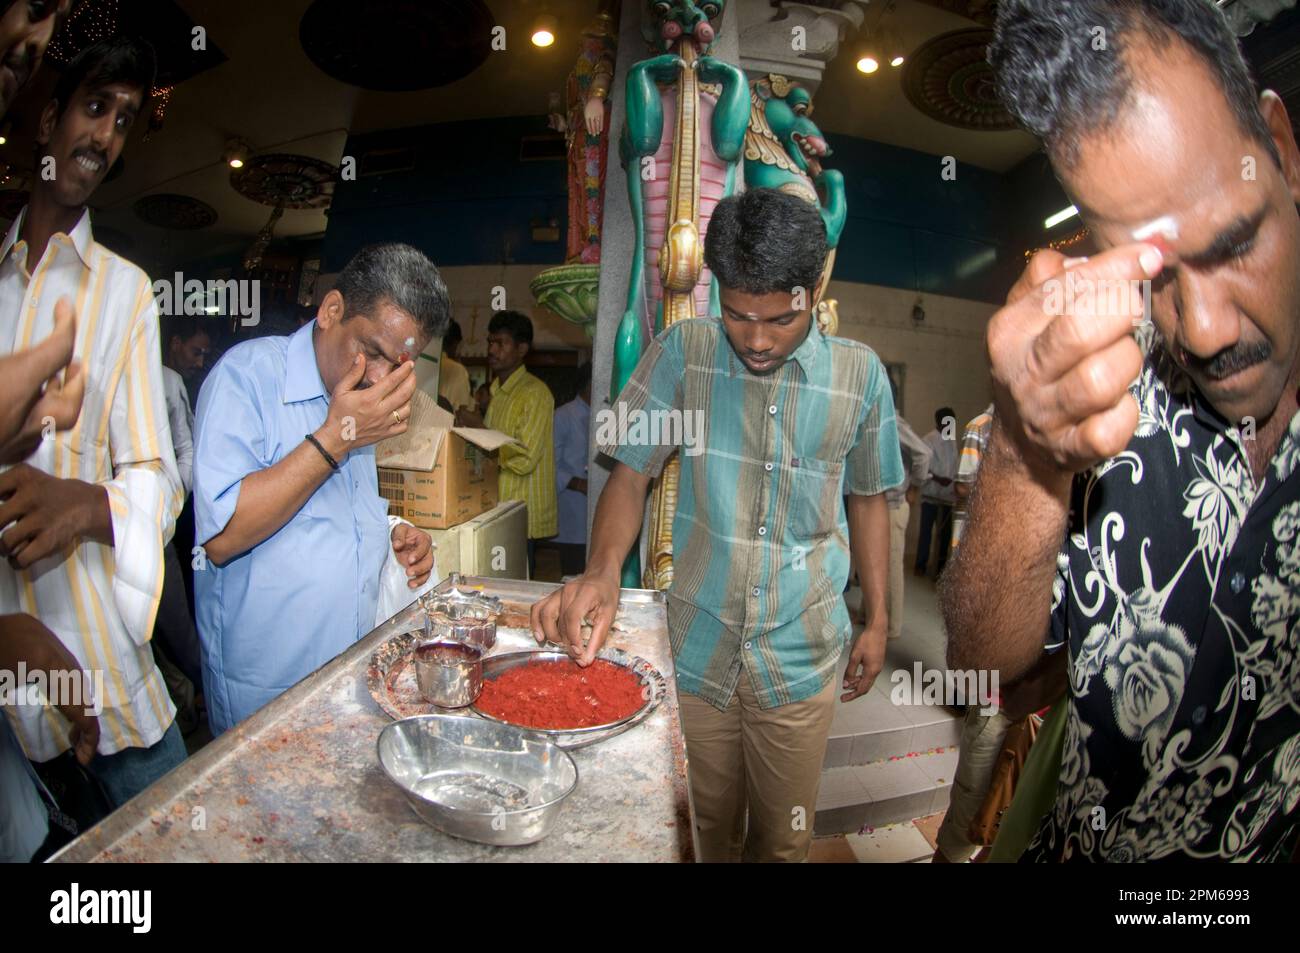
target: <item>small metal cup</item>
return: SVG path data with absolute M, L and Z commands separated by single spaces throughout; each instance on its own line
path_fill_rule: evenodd
M 418 687 L 422 697 L 428 702 L 443 708 L 460 708 L 470 705 L 478 698 L 482 688 L 482 653 L 477 647 L 456 641 L 433 641 L 418 646 L 413 654 Z

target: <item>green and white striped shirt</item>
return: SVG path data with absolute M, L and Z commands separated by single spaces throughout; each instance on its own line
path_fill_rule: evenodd
M 690 319 L 674 323 L 651 343 L 605 422 L 597 420 L 596 440 L 599 450 L 644 474 L 657 476 L 673 451 L 681 447 L 681 476 L 673 530 L 674 580 L 668 593 L 669 625 L 679 688 L 722 709 L 730 700 L 742 671 L 748 672 L 763 707 L 770 708 L 810 698 L 827 684 L 852 633 L 842 594 L 851 564 L 843 494 L 876 495 L 904 481 L 893 403 L 884 366 L 869 346 L 824 335 L 814 326 L 788 362 L 769 375 L 753 375 L 735 355 L 719 319 Z M 695 422 L 673 423 L 672 412 L 689 413 Z

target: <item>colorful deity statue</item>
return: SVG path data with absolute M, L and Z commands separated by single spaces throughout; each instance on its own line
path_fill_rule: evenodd
M 608 152 L 610 111 L 609 93 L 614 73 L 617 38 L 616 14 L 618 3 L 606 0 L 594 20 L 582 31 L 577 62 L 567 81 L 566 92 L 567 111 L 565 129 L 567 139 L 569 215 L 566 263 L 597 264 L 600 259 L 600 236 L 603 218 L 605 179 Z
M 832 154 L 821 131 L 812 121 L 813 99 L 806 89 L 778 74 L 770 74 L 751 83 L 751 113 L 744 151 L 746 188 L 774 188 L 799 196 L 818 206 L 826 227 L 830 251 L 820 284 L 813 298 L 818 302 L 817 320 L 824 333 L 834 334 L 837 328 L 835 302 L 826 299 L 823 294 L 831 276 L 836 248 L 845 224 L 847 212 L 842 172 L 823 169 L 821 162 Z
M 566 135 L 568 176 L 568 226 L 565 263 L 539 273 L 529 285 L 538 303 L 561 317 L 583 327 L 593 338 L 598 308 L 599 270 L 610 124 L 610 89 L 614 73 L 619 0 L 601 0 L 597 16 L 581 33 L 577 61 L 566 82 L 565 114 L 551 114 L 552 126 Z
M 750 119 L 748 84 L 741 69 L 710 55 L 726 1 L 661 0 L 650 5 L 658 35 L 654 38 L 659 54 L 631 65 L 627 81 L 627 118 L 620 145 L 635 230 L 635 242 L 627 305 L 614 345 L 611 397 L 615 399 L 634 369 L 649 338 L 677 320 L 721 314 L 716 284 L 703 263 L 703 239 L 716 204 L 735 190 L 737 167 Z M 652 496 L 647 565 L 641 584 L 651 588 L 667 588 L 672 579 L 671 529 L 678 484 L 678 462 L 674 456 L 662 473 Z M 635 585 L 636 567 L 630 560 L 624 583 Z

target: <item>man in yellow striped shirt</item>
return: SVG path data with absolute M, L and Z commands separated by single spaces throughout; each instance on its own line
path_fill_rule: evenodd
M 519 311 L 503 310 L 493 315 L 488 328 L 488 362 L 491 375 L 491 398 L 486 417 L 486 426 L 500 431 L 515 439 L 517 444 L 503 446 L 499 452 L 499 498 L 521 500 L 526 503 L 528 522 L 528 577 L 534 572 L 536 540 L 553 536 L 557 533 L 558 515 L 554 469 L 553 417 L 555 400 L 546 384 L 525 369 L 524 362 L 534 340 L 531 320 Z M 484 426 L 484 421 L 471 411 L 460 410 L 456 420 L 463 426 Z
M 38 125 L 39 167 L 54 174 L 34 176 L 31 200 L 0 245 L 0 354 L 25 349 L 51 333 L 56 302 L 67 297 L 78 315 L 75 350 L 88 374 L 82 414 L 73 430 L 44 438 L 28 461 L 0 473 L 0 552 L 8 561 L 0 570 L 0 614 L 30 613 L 57 635 L 85 669 L 103 678 L 98 753 L 91 766 L 115 805 L 125 801 L 182 760 L 186 754 L 174 721 L 175 711 L 151 654 L 149 640 L 162 588 L 162 548 L 171 535 L 182 497 L 164 406 L 156 309 L 151 282 L 140 269 L 94 242 L 86 204 L 118 157 L 153 84 L 156 58 L 144 42 L 116 36 L 84 50 L 63 73 Z M 70 723 L 53 707 L 29 704 L 5 707 L 25 751 L 34 762 L 49 762 L 70 748 Z

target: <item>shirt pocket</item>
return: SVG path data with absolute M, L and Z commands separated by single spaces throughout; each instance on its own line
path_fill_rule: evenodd
M 791 464 L 793 471 L 790 529 L 794 537 L 808 539 L 826 536 L 834 532 L 838 524 L 842 505 L 843 461 L 830 461 L 811 457 L 793 458 Z

